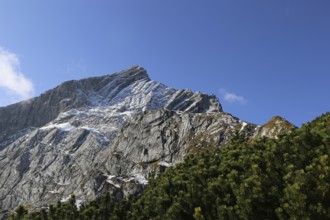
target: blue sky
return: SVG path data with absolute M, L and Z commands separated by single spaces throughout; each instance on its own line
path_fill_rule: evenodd
M 247 121 L 262 125 L 275 115 L 280 115 L 298 126 L 325 112 L 330 110 L 330 0 L 271 0 L 267 1 L 253 0 L 209 0 L 205 1 L 143 0 L 107 0 L 58 0 L 54 1 L 34 0 L 29 1 L 3 0 L 0 4 L 0 107 L 29 97 L 36 96 L 66 80 L 102 75 L 119 71 L 135 65 L 140 65 L 147 69 L 152 79 L 178 89 L 189 89 L 217 95 L 225 111 Z

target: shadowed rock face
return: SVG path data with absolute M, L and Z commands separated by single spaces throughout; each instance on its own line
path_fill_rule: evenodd
M 74 193 L 78 200 L 87 201 L 93 199 L 102 192 L 110 190 L 119 199 L 128 194 L 136 194 L 141 192 L 150 174 L 162 171 L 168 166 L 181 162 L 187 154 L 196 152 L 205 147 L 219 147 L 227 141 L 234 132 L 245 132 L 248 139 L 253 136 L 258 129 L 256 125 L 244 122 L 222 111 L 221 105 L 216 97 L 190 91 L 173 89 L 150 79 L 142 67 L 134 67 L 115 74 L 75 81 L 66 82 L 38 97 L 6 107 L 0 108 L 0 208 L 11 209 L 20 204 L 30 204 L 36 207 L 40 207 L 47 203 L 53 203 Z

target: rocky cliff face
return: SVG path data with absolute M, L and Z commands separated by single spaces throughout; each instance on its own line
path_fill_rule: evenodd
M 151 80 L 144 69 L 138 66 L 115 74 L 64 83 L 38 97 L 6 107 L 0 108 L 0 209 L 10 209 L 20 204 L 40 207 L 48 203 L 64 200 L 73 193 L 80 203 L 94 198 L 100 193 L 109 189 L 117 198 L 141 192 L 150 174 L 161 172 L 168 166 L 181 162 L 187 154 L 197 152 L 206 147 L 220 147 L 236 132 L 244 132 L 248 138 L 256 135 L 261 128 L 256 125 L 244 122 L 222 111 L 221 105 L 216 97 L 184 90 L 176 90 Z

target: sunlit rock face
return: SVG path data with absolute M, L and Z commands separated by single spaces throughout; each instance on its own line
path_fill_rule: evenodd
M 93 199 L 105 191 L 110 191 L 119 199 L 129 194 L 139 194 L 148 182 L 148 177 L 163 171 L 168 167 L 183 161 L 186 155 L 197 152 L 205 148 L 218 148 L 228 141 L 233 134 L 243 132 L 247 138 L 255 136 L 261 130 L 258 126 L 243 121 L 223 111 L 217 97 L 187 90 L 174 89 L 150 79 L 145 69 L 137 66 L 114 74 L 66 82 L 38 97 L 5 107 L 0 108 L 0 204 L 2 210 L 11 209 L 21 204 L 41 207 L 48 203 L 54 203 L 60 200 L 65 201 L 71 194 L 75 194 L 78 201 L 83 202 Z

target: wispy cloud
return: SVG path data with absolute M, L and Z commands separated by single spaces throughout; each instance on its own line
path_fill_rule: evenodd
M 229 92 L 225 89 L 224 88 L 220 89 L 220 94 L 221 94 L 223 99 L 228 102 L 230 103 L 234 103 L 245 104 L 247 103 L 247 100 L 242 96 L 238 95 L 234 93 Z
M 19 59 L 17 55 L 5 49 L 0 47 L 0 88 L 4 88 L 9 95 L 14 96 L 9 99 L 13 99 L 20 100 L 30 98 L 34 93 L 34 86 L 31 80 L 30 80 L 20 72 L 20 63 Z

